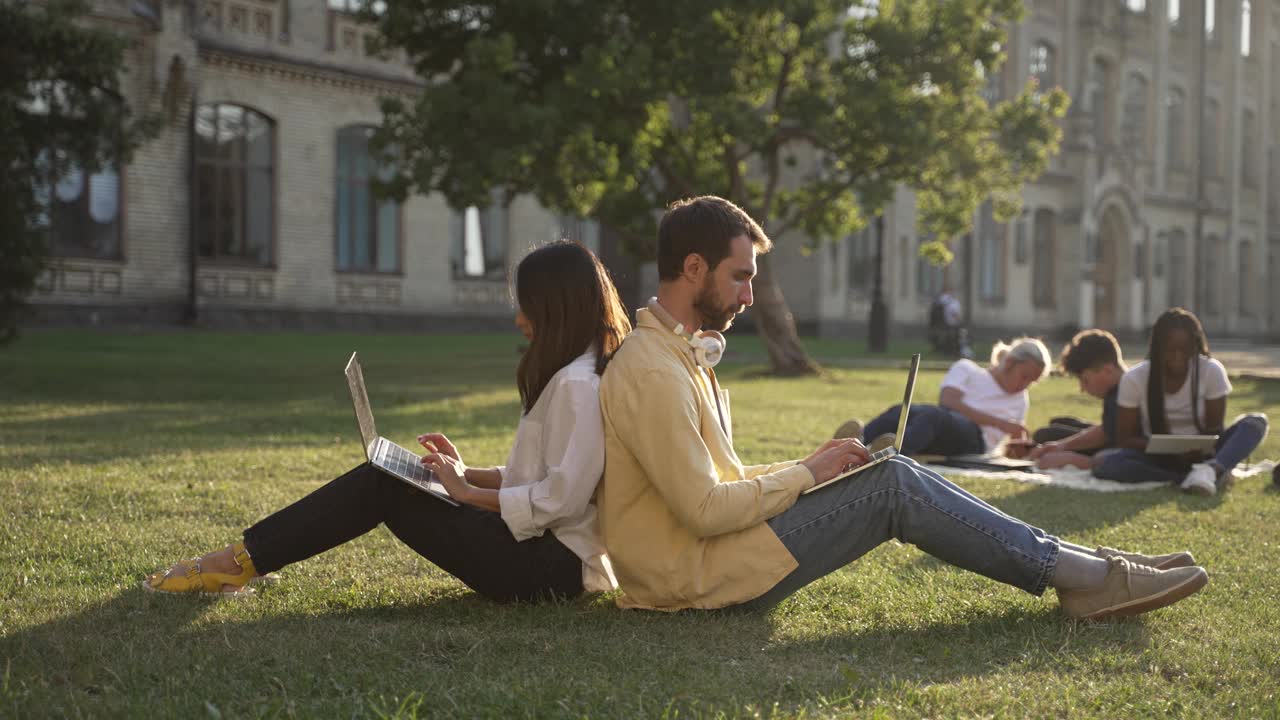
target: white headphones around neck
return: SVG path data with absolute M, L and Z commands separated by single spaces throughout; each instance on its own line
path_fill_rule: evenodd
M 647 307 L 662 325 L 686 341 L 693 351 L 696 365 L 705 368 L 713 368 L 721 361 L 727 342 L 722 334 L 713 330 L 703 330 L 696 333 L 689 332 L 679 323 L 660 305 L 655 297 L 648 301 Z

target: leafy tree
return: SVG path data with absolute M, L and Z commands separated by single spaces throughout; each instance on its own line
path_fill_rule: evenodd
M 120 74 L 127 41 L 114 33 L 86 25 L 82 20 L 89 9 L 84 0 L 50 0 L 41 4 L 19 0 L 0 0 L 0 139 L 0 288 L 0 343 L 13 338 L 22 306 L 47 258 L 46 241 L 41 219 L 46 213 L 45 189 L 74 166 L 90 171 L 112 163 L 122 163 L 153 126 L 153 120 L 134 120 L 119 91 Z
M 985 74 L 1000 67 L 1007 25 L 1022 16 L 1023 0 L 867 0 L 851 7 L 849 0 L 394 0 L 376 14 L 385 43 L 406 50 L 420 75 L 433 80 L 416 100 L 385 100 L 381 143 L 400 151 L 402 174 L 389 187 L 396 194 L 439 191 L 456 207 L 488 204 L 494 187 L 506 198 L 529 192 L 545 206 L 596 218 L 641 256 L 652 254 L 656 214 L 674 199 L 701 194 L 720 194 L 744 207 L 776 241 L 816 243 L 855 231 L 880 212 L 900 184 L 918 192 L 922 230 L 948 239 L 968 228 L 979 202 L 991 197 L 1002 220 L 1017 211 L 1020 186 L 1042 172 L 1061 135 L 1054 120 L 1066 112 L 1066 95 L 1030 88 L 993 108 L 981 97 Z M 754 314 L 776 373 L 806 373 L 816 368 L 803 350 L 768 256 L 760 258 Z M 950 258 L 944 242 L 926 249 L 939 262 Z

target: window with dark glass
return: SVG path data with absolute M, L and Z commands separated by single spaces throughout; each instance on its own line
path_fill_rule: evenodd
M 197 168 L 193 202 L 195 206 L 197 250 L 200 258 L 267 265 L 272 262 L 275 202 L 274 171 L 275 155 L 273 122 L 265 116 L 245 107 L 227 104 L 210 104 L 198 107 L 194 117 L 195 152 Z
M 1166 104 L 1167 116 L 1166 159 L 1169 169 L 1181 170 L 1186 168 L 1185 137 L 1185 96 L 1182 90 L 1178 88 L 1169 88 Z
M 47 231 L 50 253 L 55 256 L 106 259 L 117 259 L 121 257 L 121 237 L 120 214 L 121 206 L 120 177 L 115 167 L 109 166 L 91 173 L 73 165 L 51 185 L 46 183 L 36 186 L 35 193 L 42 210 L 36 224 Z
M 1131 152 L 1140 157 L 1146 156 L 1147 101 L 1148 85 L 1146 78 L 1142 74 L 1130 73 L 1126 80 L 1121 134 L 1123 143 Z
M 452 221 L 453 249 L 452 265 L 454 278 L 477 278 L 504 279 L 506 274 L 507 220 L 506 210 L 498 201 L 485 208 L 471 206 L 462 211 L 453 213 Z
M 335 209 L 336 268 L 341 271 L 396 272 L 400 271 L 400 206 L 395 201 L 378 199 L 372 190 L 376 179 L 388 179 L 394 168 L 374 157 L 369 148 L 369 139 L 374 131 L 372 127 L 359 126 L 340 129 L 337 134 Z
M 875 268 L 874 243 L 874 226 L 873 221 L 859 231 L 849 236 L 846 241 L 848 246 L 847 261 L 847 277 L 849 294 L 856 296 L 869 296 L 871 289 Z
M 1054 217 L 1052 211 L 1040 210 L 1035 213 L 1034 218 L 1032 262 L 1033 266 L 1032 279 L 1033 283 L 1032 292 L 1033 304 L 1037 307 L 1054 307 L 1056 297 L 1054 271 L 1055 251 L 1054 230 Z

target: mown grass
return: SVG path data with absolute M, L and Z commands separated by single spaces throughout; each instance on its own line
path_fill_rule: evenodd
M 511 375 L 517 358 L 515 336 L 426 337 L 185 333 L 128 335 L 44 330 L 0 352 L 0 717 L 129 716 L 757 717 L 761 716 L 1280 717 L 1280 582 L 1276 580 L 1280 494 L 1255 477 L 1224 498 L 1198 499 L 1167 491 L 1101 495 L 997 481 L 965 483 L 1000 508 L 1075 541 L 1156 550 L 1191 547 L 1213 575 L 1209 588 L 1186 603 L 1128 622 L 1080 623 L 1062 618 L 1051 595 L 1038 599 L 943 565 L 908 546 L 890 543 L 765 615 L 623 613 L 606 597 L 539 607 L 503 606 L 484 601 L 381 531 L 284 571 L 282 583 L 247 601 L 206 601 L 145 595 L 137 585 L 145 573 L 236 538 L 242 528 L 356 464 L 361 456 L 341 371 L 349 351 L 360 349 L 380 432 L 406 444 L 425 429 L 449 432 L 472 464 L 501 462 L 519 416 Z M 732 390 L 737 443 L 746 463 L 800 456 L 849 416 L 868 417 L 899 398 L 902 369 L 834 368 L 819 378 L 777 379 L 760 376 L 760 366 L 729 362 L 720 376 Z M 1064 412 L 1095 416 L 1098 407 L 1056 377 L 1033 390 L 1033 423 Z M 1229 411 L 1262 410 L 1280 419 L 1280 383 L 1240 379 Z M 935 397 L 941 372 L 925 373 L 917 397 Z M 858 344 L 823 344 L 824 355 L 858 355 Z M 1280 440 L 1273 434 L 1258 455 L 1280 457 Z

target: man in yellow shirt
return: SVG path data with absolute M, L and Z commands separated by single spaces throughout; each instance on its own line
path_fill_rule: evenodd
M 722 331 L 752 303 L 757 254 L 771 250 L 769 238 L 745 212 L 725 199 L 707 196 L 675 203 L 662 218 L 658 234 L 659 295 L 637 314 L 637 325 L 610 363 L 600 384 L 607 466 L 598 492 L 599 526 L 621 588 L 620 606 L 667 610 L 734 607 L 767 608 L 811 582 L 850 563 L 884 541 L 896 537 L 950 563 L 1038 595 L 1052 585 L 1068 615 L 1091 618 L 1135 614 L 1164 606 L 1197 592 L 1208 580 L 1188 552 L 1153 556 L 1073 545 L 1006 515 L 907 458 L 899 457 L 808 495 L 801 492 L 869 458 L 858 439 L 831 440 L 802 460 L 745 467 L 734 452 L 728 392 L 719 387 L 713 369 L 723 349 Z

